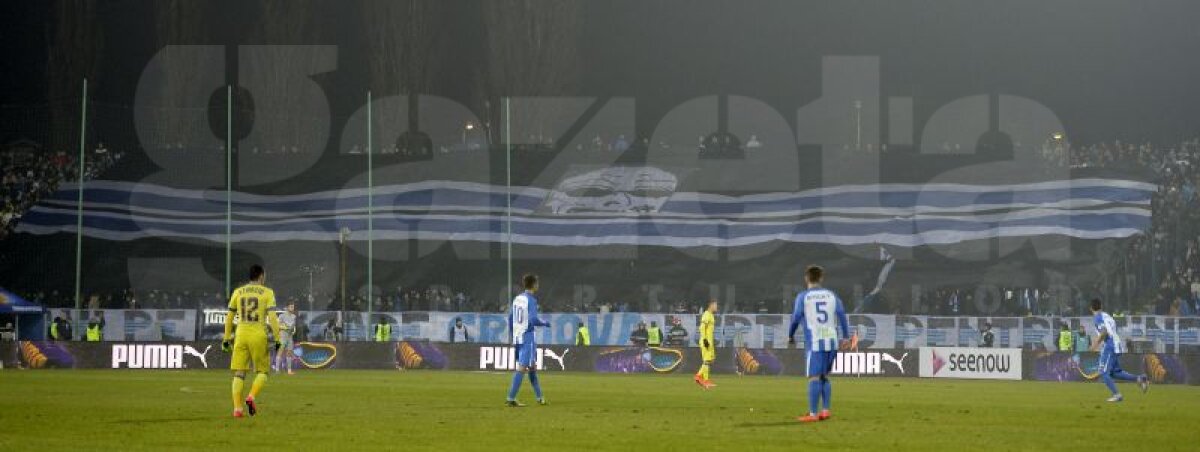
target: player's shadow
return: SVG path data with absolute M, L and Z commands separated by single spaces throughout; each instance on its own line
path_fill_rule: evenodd
M 800 422 L 793 420 L 789 420 L 787 421 L 763 422 L 750 422 L 735 424 L 734 428 L 748 428 L 771 427 L 796 426 Z

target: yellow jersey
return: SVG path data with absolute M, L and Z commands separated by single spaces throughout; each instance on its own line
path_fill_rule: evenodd
M 713 314 L 707 310 L 702 314 L 701 318 L 699 330 L 700 343 L 703 345 L 703 340 L 707 339 L 710 345 L 715 344 L 714 335 L 715 318 Z
M 245 334 L 242 333 L 267 334 L 266 325 L 268 318 L 268 314 L 276 305 L 274 290 L 258 284 L 250 283 L 236 289 L 231 297 L 228 307 L 231 315 L 236 315 L 237 321 L 236 335 L 240 337 Z

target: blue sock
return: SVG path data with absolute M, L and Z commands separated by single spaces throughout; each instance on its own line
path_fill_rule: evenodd
M 831 381 L 824 377 L 821 379 L 822 385 L 822 392 L 823 406 L 825 410 L 829 410 L 831 406 Z
M 511 401 L 515 400 L 523 380 L 523 373 L 519 371 L 514 372 L 514 373 L 509 391 L 507 400 Z
M 1102 373 L 1101 377 L 1104 383 L 1115 397 L 1119 393 L 1111 377 L 1108 373 Z
M 818 410 L 818 404 L 820 396 L 822 392 L 822 383 L 818 380 L 810 380 L 808 385 L 809 405 L 809 414 L 816 414 Z
M 536 371 L 531 370 L 527 373 L 529 374 L 529 379 L 533 388 L 535 395 L 538 400 L 541 400 L 543 396 L 539 381 L 538 375 Z
M 1126 381 L 1138 381 L 1139 377 L 1131 374 L 1123 370 L 1122 370 L 1112 374 L 1115 378 Z

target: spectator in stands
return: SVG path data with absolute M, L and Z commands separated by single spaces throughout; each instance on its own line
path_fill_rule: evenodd
M 89 342 L 97 342 L 103 340 L 103 329 L 106 323 L 104 316 L 100 313 L 96 313 L 89 321 L 85 333 L 84 339 Z
M 1187 298 L 1181 303 L 1179 311 L 1179 316 L 1195 316 L 1194 303 L 1194 298 Z
M 297 314 L 294 328 L 295 328 L 293 335 L 295 339 L 294 340 L 298 342 L 311 340 L 310 335 L 310 330 L 304 315 L 297 311 Z
M 647 345 L 653 347 L 658 347 L 662 345 L 663 337 L 663 333 L 656 321 L 652 321 L 647 331 Z
M 1073 334 L 1066 323 L 1062 323 L 1060 329 L 1058 340 L 1058 350 L 1064 352 L 1071 352 L 1073 349 Z
M 52 341 L 69 341 L 72 337 L 72 332 L 71 323 L 69 319 L 69 315 L 64 311 L 62 316 L 55 316 L 50 325 L 48 335 Z
M 590 333 L 587 327 L 582 321 L 577 324 L 577 332 L 575 336 L 575 346 L 590 346 Z
M 342 328 L 341 328 L 340 324 L 335 317 L 331 317 L 326 324 L 323 334 L 323 339 L 326 341 L 340 341 Z
M 617 152 L 624 152 L 628 150 L 631 145 L 623 134 L 617 137 L 613 144 L 613 150 Z
M 639 322 L 636 329 L 630 334 L 629 340 L 632 345 L 637 346 L 646 346 L 648 339 L 648 331 L 644 322 Z
M 1084 352 L 1089 351 L 1091 344 L 1083 324 L 1079 324 L 1074 341 L 1074 348 L 1076 352 Z
M 989 322 L 985 322 L 981 330 L 981 347 L 989 348 L 993 347 L 994 341 L 994 334 L 992 331 L 992 326 Z
M 672 317 L 671 322 L 671 326 L 667 333 L 666 345 L 676 347 L 685 346 L 687 342 L 688 332 L 682 325 L 682 323 L 679 317 Z
M 454 323 L 449 331 L 449 342 L 454 343 L 466 343 L 470 342 L 470 334 L 467 326 L 463 323 L 461 318 L 456 317 Z
M 377 342 L 387 342 L 391 340 L 391 324 L 386 316 L 379 316 L 379 320 L 374 329 L 374 340 Z
M 751 134 L 750 138 L 748 140 L 745 145 L 746 149 L 759 149 L 764 145 L 760 142 L 755 134 Z
M 47 336 L 51 341 L 56 341 L 61 340 L 60 337 L 59 328 L 61 325 L 61 317 L 55 316 L 48 325 Z

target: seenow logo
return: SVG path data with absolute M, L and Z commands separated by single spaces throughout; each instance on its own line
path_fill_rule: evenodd
M 1022 355 L 1020 349 L 953 347 L 952 347 L 924 347 L 920 353 L 920 377 L 983 379 L 999 379 L 1020 380 L 1022 375 Z
M 946 361 L 938 354 L 936 350 L 930 349 L 932 356 L 933 375 L 937 375 L 945 365 Z
M 111 368 L 144 369 L 180 369 L 189 367 L 184 363 L 184 355 L 195 357 L 200 362 L 203 368 L 208 368 L 206 356 L 212 346 L 208 344 L 202 353 L 189 345 L 165 344 L 114 344 L 111 348 Z
M 948 362 L 950 371 L 960 371 L 981 373 L 1008 372 L 1011 367 L 1011 359 L 1007 356 L 991 354 L 967 354 L 963 353 L 957 354 L 951 353 L 947 362 Z
M 479 370 L 515 370 L 517 366 L 515 355 L 515 348 L 508 346 L 502 346 L 488 347 L 480 347 L 479 364 Z M 565 370 L 565 357 L 570 349 L 566 349 L 560 354 L 549 348 L 542 348 L 537 348 L 536 365 L 537 370 L 545 370 L 545 357 L 557 363 L 558 370 Z

